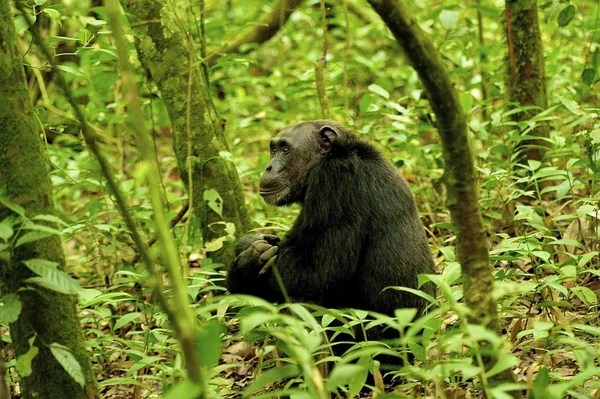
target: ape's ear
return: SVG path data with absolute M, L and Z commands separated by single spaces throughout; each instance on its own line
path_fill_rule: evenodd
M 337 141 L 338 139 L 338 134 L 336 130 L 332 127 L 328 126 L 323 126 L 319 132 L 319 145 L 321 153 L 325 154 L 329 153 Z

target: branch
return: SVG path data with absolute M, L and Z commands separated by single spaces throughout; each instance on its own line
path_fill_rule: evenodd
M 292 13 L 300 4 L 303 0 L 278 0 L 269 13 L 264 15 L 259 19 L 258 24 L 248 31 L 234 37 L 226 49 L 220 52 L 211 54 L 206 61 L 209 66 L 215 65 L 218 59 L 225 55 L 243 53 L 248 52 L 240 50 L 243 45 L 254 43 L 261 44 L 273 37 L 289 18 Z

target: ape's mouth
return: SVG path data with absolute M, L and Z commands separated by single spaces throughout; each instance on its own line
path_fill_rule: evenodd
M 272 195 L 280 192 L 284 189 L 282 188 L 277 188 L 279 189 L 265 190 L 259 190 L 259 194 L 262 196 L 268 195 Z

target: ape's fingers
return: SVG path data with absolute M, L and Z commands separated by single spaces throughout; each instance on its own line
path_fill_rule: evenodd
M 264 274 L 274 265 L 277 258 L 277 254 L 270 259 L 269 260 L 261 270 L 259 271 L 258 276 L 260 276 Z
M 271 259 L 278 251 L 278 247 L 276 246 L 270 246 L 272 247 L 268 249 L 262 253 L 259 257 L 260 260 L 263 261 L 267 261 Z

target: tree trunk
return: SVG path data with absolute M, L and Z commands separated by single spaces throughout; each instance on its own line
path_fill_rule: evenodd
M 184 34 L 173 25 L 162 25 L 161 12 L 166 5 L 162 0 L 120 0 L 138 38 L 136 45 L 141 62 L 159 89 L 172 123 L 174 132 L 174 150 L 178 161 L 179 171 L 190 195 L 194 215 L 199 219 L 205 245 L 212 242 L 215 249 L 232 228 L 237 239 L 249 229 L 250 224 L 239 179 L 233 162 L 228 159 L 228 150 L 220 120 L 213 105 L 205 79 L 194 50 Z M 224 248 L 211 253 L 211 258 L 220 263 L 229 264 L 234 258 L 234 245 L 229 245 Z M 221 216 L 214 203 L 215 190 L 220 196 Z M 188 175 L 189 167 L 192 171 L 192 179 Z
M 427 92 L 430 104 L 436 116 L 445 164 L 444 171 L 444 180 L 448 188 L 447 201 L 453 223 L 457 230 L 457 248 L 464 280 L 464 300 L 471 310 L 470 317 L 471 322 L 482 325 L 494 331 L 500 332 L 496 303 L 491 296 L 494 280 L 490 264 L 485 232 L 478 203 L 476 176 L 471 149 L 469 143 L 467 118 L 441 57 L 430 39 L 419 26 L 402 0 L 369 0 L 370 4 L 381 17 L 403 49 L 408 61 L 416 71 Z M 509 371 L 508 375 L 497 375 L 495 379 L 514 379 Z M 492 366 L 499 359 L 487 359 Z
M 543 52 L 536 0 L 511 0 L 505 2 L 506 33 L 508 50 L 508 62 L 507 85 L 509 101 L 524 106 L 535 106 L 536 108 L 513 114 L 513 120 L 519 122 L 527 121 L 548 107 Z M 515 150 L 522 153 L 516 157 L 521 161 L 528 159 L 535 160 L 542 160 L 547 144 L 544 140 L 535 139 L 521 140 Z M 534 130 L 526 135 L 541 137 L 548 137 L 549 127 L 545 121 L 539 121 Z
M 83 336 L 76 311 L 76 298 L 22 281 L 36 275 L 26 267 L 23 261 L 38 258 L 58 263 L 59 269 L 64 269 L 65 263 L 60 237 L 53 235 L 9 250 L 10 259 L 0 256 L 0 296 L 17 295 L 22 305 L 22 310 L 17 320 L 9 324 L 10 332 L 16 357 L 22 356 L 30 350 L 29 340 L 36 337 L 32 344 L 40 350 L 31 363 L 32 372 L 29 376 L 21 375 L 21 398 L 85 399 L 96 397 L 97 392 L 89 356 L 85 348 Z M 8 0 L 0 0 L 0 99 L 0 188 L 4 202 L 0 206 L 0 221 L 10 217 L 12 221 L 30 219 L 37 215 L 49 215 L 53 213 L 49 173 L 49 162 L 41 144 L 33 108 L 28 95 L 24 72 Z M 53 343 L 61 344 L 73 355 L 81 367 L 84 383 L 81 387 L 55 358 L 49 347 Z M 6 201 L 23 208 L 25 216 L 19 216 L 14 205 L 6 206 Z M 14 235 L 9 241 L 14 244 Z

